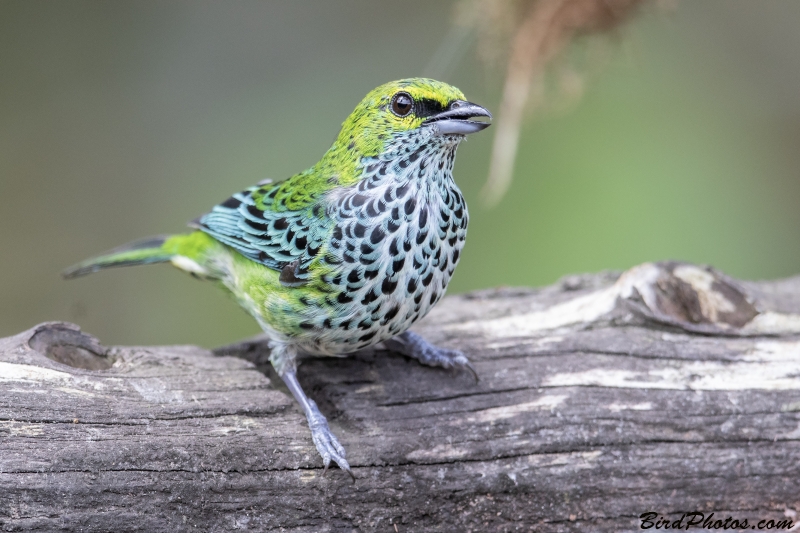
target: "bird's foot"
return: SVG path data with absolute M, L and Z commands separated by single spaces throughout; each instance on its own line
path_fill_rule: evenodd
M 345 457 L 346 453 L 345 450 L 336 437 L 331 431 L 326 419 L 319 410 L 314 400 L 308 399 L 308 404 L 310 408 L 307 414 L 307 418 L 311 432 L 313 441 L 323 460 L 324 468 L 323 475 L 326 473 L 332 460 L 343 470 L 347 471 L 355 481 L 355 478 Z
M 306 416 L 312 436 L 312 440 L 323 460 L 324 468 L 323 476 L 327 471 L 332 459 L 343 470 L 347 471 L 355 482 L 355 477 L 351 470 L 349 463 L 345 460 L 345 450 L 331 431 L 327 421 L 315 402 L 306 396 L 299 383 L 294 368 L 279 365 L 273 359 L 273 366 L 284 369 L 284 372 L 279 374 L 299 404 Z M 273 348 L 273 356 L 275 351 Z
M 428 342 L 422 337 L 412 332 L 408 331 L 386 341 L 387 346 L 391 349 L 418 360 L 422 364 L 430 366 L 461 369 L 469 371 L 477 382 L 479 378 L 476 371 L 465 355 L 460 351 L 440 348 Z

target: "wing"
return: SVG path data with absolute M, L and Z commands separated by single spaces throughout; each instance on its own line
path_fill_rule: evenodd
M 308 182 L 302 174 L 284 182 L 253 187 L 234 195 L 194 221 L 193 225 L 252 260 L 282 273 L 281 280 L 286 279 L 286 285 L 301 284 L 308 280 L 308 269 L 311 262 L 331 235 L 333 224 L 321 202 L 322 194 L 308 193 Z

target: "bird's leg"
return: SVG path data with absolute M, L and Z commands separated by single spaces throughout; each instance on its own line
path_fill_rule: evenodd
M 346 471 L 355 479 L 348 463 L 345 458 L 346 452 L 330 429 L 327 420 L 322 414 L 314 401 L 307 397 L 297 379 L 295 369 L 283 373 L 281 377 L 305 413 L 311 432 L 313 441 L 323 460 L 324 466 L 324 472 L 327 472 L 331 459 L 342 469 Z
M 348 472 L 354 480 L 356 480 L 345 457 L 346 452 L 330 429 L 326 419 L 319 409 L 315 402 L 306 395 L 298 381 L 296 373 L 297 365 L 297 350 L 290 345 L 278 342 L 270 342 L 270 362 L 278 374 L 282 379 L 302 409 L 307 419 L 314 443 L 323 460 L 325 473 L 333 459 L 340 468 Z
M 390 349 L 417 360 L 424 365 L 468 370 L 478 382 L 478 374 L 465 355 L 460 351 L 441 348 L 429 343 L 419 335 L 412 332 L 407 331 L 384 342 Z

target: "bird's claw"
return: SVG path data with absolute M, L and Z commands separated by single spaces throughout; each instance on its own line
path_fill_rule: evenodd
M 436 362 L 432 366 L 441 366 L 448 369 L 452 368 L 469 371 L 477 383 L 480 380 L 476 370 L 466 356 L 460 350 L 452 350 L 439 348 L 432 346 L 434 350 L 438 352 L 433 358 Z
M 324 466 L 323 475 L 327 473 L 329 467 L 332 459 L 342 470 L 345 470 L 355 481 L 355 477 L 351 469 L 349 464 L 345 458 L 346 452 L 344 448 L 339 442 L 335 435 L 331 432 L 326 419 L 319 410 L 315 402 L 309 399 L 311 410 L 307 417 L 312 436 L 313 441 L 322 458 Z
M 475 380 L 476 384 L 477 383 L 479 382 L 479 378 L 478 374 L 476 370 L 471 363 L 467 360 L 465 356 L 464 357 L 465 361 L 461 367 L 461 368 L 466 370 L 471 373 L 471 374 Z
M 386 342 L 389 347 L 418 360 L 421 364 L 449 369 L 453 368 L 470 372 L 476 382 L 480 380 L 475 369 L 462 351 L 440 348 L 428 342 L 423 338 L 412 332 L 408 331 Z

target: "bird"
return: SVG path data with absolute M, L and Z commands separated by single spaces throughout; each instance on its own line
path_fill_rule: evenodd
M 425 365 L 464 370 L 478 375 L 463 352 L 435 346 L 408 328 L 425 316 L 444 295 L 461 255 L 467 233 L 468 215 L 466 202 L 452 175 L 457 147 L 468 135 L 489 127 L 492 115 L 486 108 L 467 101 L 463 93 L 450 84 L 426 78 L 410 78 L 383 84 L 368 93 L 344 122 L 333 144 L 314 166 L 281 182 L 265 181 L 231 196 L 189 224 L 190 232 L 138 240 L 68 268 L 62 274 L 67 280 L 112 267 L 166 262 L 198 278 L 214 281 L 231 295 L 258 323 L 267 336 L 271 364 L 306 415 L 313 442 L 327 471 L 332 460 L 355 479 L 342 446 L 315 402 L 306 395 L 296 376 L 300 356 L 343 356 L 379 343 Z

